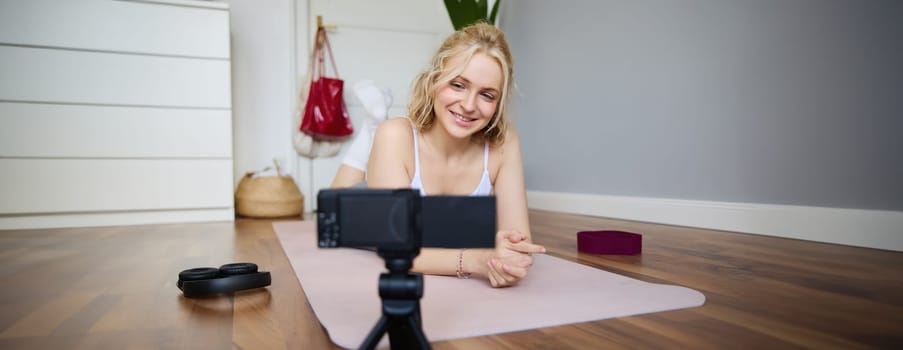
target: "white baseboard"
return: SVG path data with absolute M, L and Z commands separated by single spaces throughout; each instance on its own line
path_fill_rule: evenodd
M 214 208 L 210 209 L 172 210 L 150 211 L 101 212 L 52 214 L 40 215 L 6 215 L 0 216 L 0 230 L 13 229 L 27 229 L 73 227 L 111 226 L 172 223 L 223 221 L 233 221 L 235 216 L 233 208 Z
M 528 208 L 552 211 L 656 223 L 740 232 L 888 250 L 903 251 L 903 212 L 782 205 L 685 200 L 597 195 L 533 191 L 528 191 Z

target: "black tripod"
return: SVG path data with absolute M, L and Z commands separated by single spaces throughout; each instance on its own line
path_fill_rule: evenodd
M 409 274 L 412 263 L 413 257 L 398 257 L 380 252 L 386 263 L 389 273 L 381 273 L 379 281 L 379 293 L 382 300 L 382 315 L 364 341 L 359 349 L 374 349 L 387 331 L 389 335 L 390 347 L 394 349 L 432 349 L 423 332 L 421 324 L 419 301 L 423 294 L 423 274 Z

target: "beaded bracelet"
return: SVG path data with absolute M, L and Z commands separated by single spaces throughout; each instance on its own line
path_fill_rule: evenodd
M 466 249 L 467 251 L 466 247 L 465 249 L 461 249 L 458 254 L 458 262 L 457 267 L 456 274 L 459 279 L 466 279 L 470 278 L 471 274 L 472 273 L 466 272 L 464 271 L 463 264 L 463 254 Z

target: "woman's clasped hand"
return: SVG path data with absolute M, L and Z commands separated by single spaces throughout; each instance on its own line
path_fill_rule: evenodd
M 533 263 L 532 253 L 545 253 L 545 249 L 543 246 L 531 243 L 526 240 L 526 235 L 520 233 L 515 230 L 502 230 L 497 233 L 496 240 L 496 247 L 487 262 L 487 277 L 493 287 L 505 287 L 513 285 L 517 283 L 525 277 L 529 268 Z

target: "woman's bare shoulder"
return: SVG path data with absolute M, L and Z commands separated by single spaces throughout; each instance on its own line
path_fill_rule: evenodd
M 413 165 L 413 139 L 412 126 L 406 117 L 388 119 L 378 125 L 371 152 L 368 167 L 368 186 L 379 188 L 395 188 L 407 186 L 410 181 Z
M 497 154 L 501 158 L 503 154 L 508 153 L 515 151 L 519 152 L 520 148 L 520 141 L 518 133 L 512 128 L 510 128 L 505 132 L 504 142 L 500 144 L 490 144 L 490 151 Z
M 489 160 L 490 170 L 490 175 L 494 185 L 501 168 L 506 164 L 511 164 L 514 168 L 522 166 L 519 136 L 513 128 L 506 131 L 505 140 L 502 144 L 491 144 L 490 149 L 490 156 Z
M 397 117 L 386 120 L 378 125 L 374 142 L 374 148 L 377 144 L 381 144 L 380 148 L 389 150 L 394 152 L 400 149 L 411 148 L 413 144 L 413 139 L 412 126 L 408 118 L 404 117 Z
M 517 147 L 520 145 L 519 136 L 517 132 L 514 128 L 510 128 L 506 130 L 505 139 L 505 144 L 510 144 Z
M 389 133 L 397 133 L 404 132 L 411 133 L 412 127 L 410 120 L 406 117 L 394 117 L 380 123 L 378 130 L 382 129 Z

